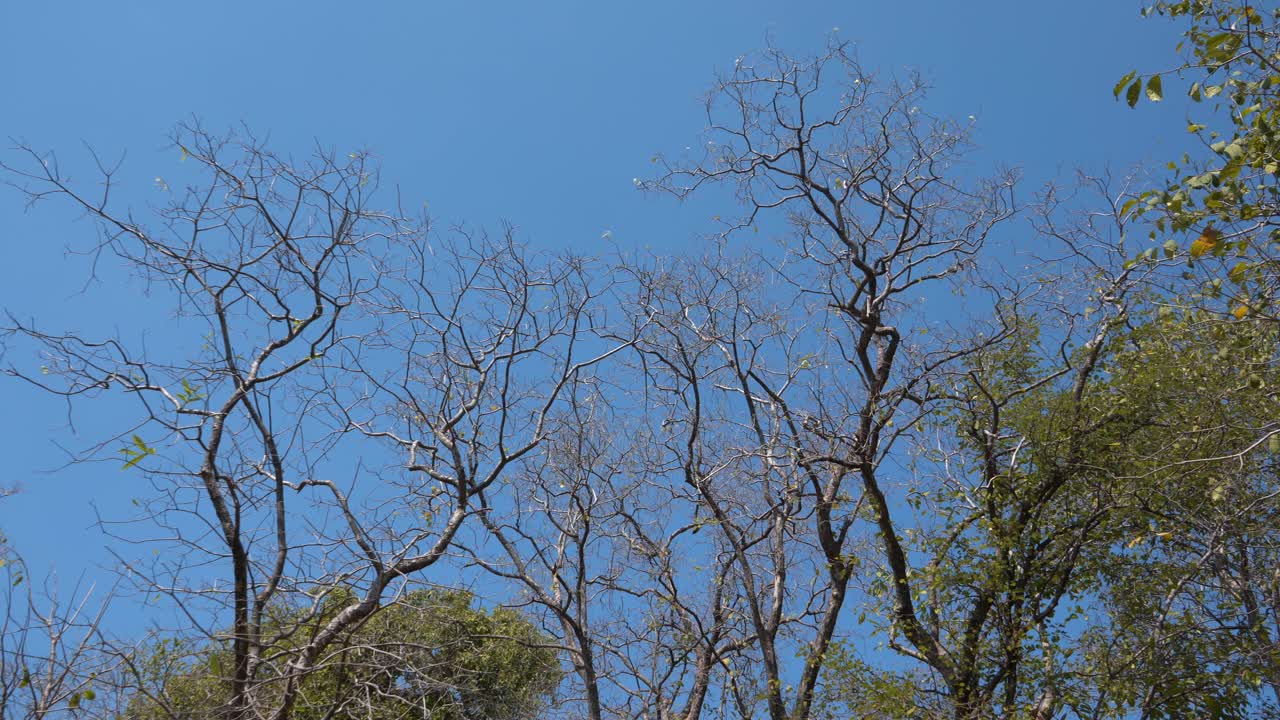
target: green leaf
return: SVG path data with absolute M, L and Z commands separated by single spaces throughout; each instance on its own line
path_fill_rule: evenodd
M 1131 71 L 1123 76 L 1116 84 L 1113 90 L 1113 96 L 1118 99 L 1122 90 L 1128 84 L 1136 77 L 1136 71 Z
M 1159 102 L 1163 99 L 1161 75 L 1153 75 L 1148 81 L 1146 87 L 1146 94 L 1148 99 L 1152 102 Z
M 1234 283 L 1241 284 L 1245 279 L 1251 266 L 1245 262 L 1240 262 L 1231 269 L 1228 274 L 1228 278 Z
M 1129 87 L 1126 96 L 1126 101 L 1129 107 L 1135 107 L 1139 99 L 1142 89 L 1142 83 L 1140 79 L 1134 81 Z
M 1223 32 L 1208 39 L 1204 46 L 1205 55 L 1211 59 L 1223 60 L 1229 57 L 1239 45 L 1239 38 L 1232 33 L 1228 32 Z
M 136 465 L 143 459 L 149 455 L 155 454 L 156 450 L 145 443 L 139 435 L 135 434 L 132 437 L 133 447 L 126 447 L 119 451 L 126 456 L 126 462 L 121 469 L 127 469 Z
M 179 401 L 185 406 L 200 400 L 205 397 L 200 391 L 200 387 L 191 385 L 186 379 L 181 380 L 182 390 L 176 396 Z
M 1217 484 L 1213 488 L 1210 494 L 1210 499 L 1215 503 L 1219 503 L 1226 499 L 1227 495 L 1227 489 L 1225 485 L 1221 484 Z
M 1119 215 L 1121 219 L 1125 218 L 1133 207 L 1139 202 L 1139 198 L 1131 198 L 1122 205 L 1120 209 Z

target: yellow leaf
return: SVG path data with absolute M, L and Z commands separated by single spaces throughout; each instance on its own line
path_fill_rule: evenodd
M 1233 310 L 1232 314 L 1235 318 L 1239 320 L 1245 318 L 1249 312 L 1249 308 L 1245 305 L 1240 305 Z
M 1221 237 L 1221 232 L 1210 226 L 1203 228 L 1201 235 L 1190 245 L 1190 253 L 1192 257 L 1197 258 L 1214 249 L 1217 245 Z

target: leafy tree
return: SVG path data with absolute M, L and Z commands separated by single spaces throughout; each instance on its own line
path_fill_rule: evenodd
M 1255 717 L 1280 701 L 1280 645 L 1277 641 L 1280 578 L 1276 574 L 1276 454 L 1280 449 L 1274 390 L 1277 380 L 1276 304 L 1280 289 L 1280 7 L 1237 0 L 1158 1 L 1143 12 L 1186 22 L 1179 66 L 1172 72 L 1190 82 L 1186 92 L 1196 105 L 1188 130 L 1202 141 L 1205 152 L 1170 163 L 1174 175 L 1164 188 L 1148 192 L 1125 205 L 1131 216 L 1152 220 L 1151 238 L 1163 241 L 1163 254 L 1187 260 L 1183 278 L 1195 285 L 1172 284 L 1164 315 L 1134 333 L 1130 349 L 1115 359 L 1112 380 L 1126 402 L 1160 409 L 1161 424 L 1126 438 L 1123 455 L 1112 460 L 1131 481 L 1126 531 L 1132 533 L 1105 576 L 1107 629 L 1087 639 L 1089 663 L 1112 682 L 1096 699 L 1138 708 L 1145 717 Z M 1162 74 L 1133 74 L 1126 75 L 1114 90 L 1130 104 L 1162 98 Z
M 1157 2 L 1143 12 L 1188 21 L 1175 74 L 1191 81 L 1186 93 L 1207 112 L 1197 110 L 1187 129 L 1202 141 L 1206 152 L 1169 163 L 1175 173 L 1165 188 L 1148 192 L 1126 206 L 1136 214 L 1151 214 L 1156 225 L 1150 237 L 1164 241 L 1164 253 L 1185 255 L 1190 266 L 1185 277 L 1203 280 L 1209 300 L 1239 319 L 1251 315 L 1277 319 L 1276 294 L 1280 287 L 1280 93 L 1280 9 L 1241 0 L 1180 0 Z M 1132 107 L 1144 96 L 1153 102 L 1163 99 L 1163 73 L 1140 75 L 1135 71 L 1124 76 L 1114 89 Z
M 379 612 L 347 636 L 302 683 L 292 716 L 301 720 L 418 718 L 424 720 L 512 720 L 534 717 L 561 680 L 557 652 L 527 618 L 515 611 L 500 608 L 489 611 L 474 608 L 472 594 L 459 590 L 415 590 Z M 235 661 L 230 647 L 168 640 L 156 644 L 131 664 L 141 682 L 124 716 L 130 720 L 190 719 L 210 717 L 212 708 L 228 708 L 231 697 L 230 669 Z M 332 593 L 317 609 L 292 608 L 274 611 L 265 631 L 299 627 L 303 637 L 316 631 L 350 600 L 350 591 Z M 300 644 L 297 638 L 286 637 L 263 651 L 259 672 L 274 678 L 275 694 L 268 690 L 266 696 L 276 695 L 288 669 L 283 662 Z M 274 698 L 260 700 L 269 708 Z
M 1124 535 L 1101 572 L 1104 628 L 1096 628 L 1083 639 L 1083 664 L 1102 671 L 1097 703 L 1130 705 L 1147 717 L 1258 717 L 1262 707 L 1280 698 L 1280 645 L 1277 641 L 1280 577 L 1276 573 L 1280 507 L 1275 498 L 1279 425 L 1275 420 L 1275 390 L 1280 374 L 1275 359 L 1280 346 L 1273 323 L 1216 321 L 1202 312 L 1166 313 L 1128 334 L 1125 346 L 1107 365 L 1115 403 L 1150 420 L 1126 433 L 1106 460 L 1118 481 L 1116 529 Z

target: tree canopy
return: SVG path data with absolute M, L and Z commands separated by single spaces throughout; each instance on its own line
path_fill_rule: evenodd
M 1184 21 L 1189 25 L 1180 44 L 1181 62 L 1171 73 L 1126 74 L 1114 88 L 1132 107 L 1144 96 L 1153 102 L 1163 99 L 1163 77 L 1170 74 L 1188 83 L 1186 93 L 1197 106 L 1186 129 L 1201 140 L 1204 152 L 1172 159 L 1168 167 L 1175 174 L 1164 188 L 1155 188 L 1128 204 L 1136 212 L 1156 215 L 1151 237 L 1159 240 L 1165 253 L 1182 253 L 1188 260 L 1187 278 L 1198 277 L 1217 308 L 1239 318 L 1256 314 L 1276 321 L 1275 297 L 1280 290 L 1277 256 L 1280 238 L 1273 221 L 1280 212 L 1280 161 L 1280 10 L 1260 4 L 1226 0 L 1188 0 L 1154 3 L 1143 12 Z
M 1114 91 L 1129 104 L 1161 100 L 1173 74 L 1189 79 L 1205 153 L 1173 160 L 1163 187 L 1099 171 L 1024 193 L 1017 171 L 974 172 L 970 124 L 933 111 L 921 77 L 875 74 L 838 38 L 810 57 L 772 47 L 738 58 L 708 91 L 705 134 L 680 152 L 655 155 L 642 191 L 717 204 L 709 238 L 680 252 L 540 253 L 513 229 L 441 228 L 380 187 L 380 168 L 367 152 L 283 155 L 252 134 L 181 124 L 171 140 L 185 173 L 161 208 L 118 206 L 115 168 L 99 164 L 99 186 L 77 183 L 54 155 L 22 145 L 2 167 L 30 203 L 58 200 L 95 224 L 94 259 L 124 266 L 175 312 L 174 342 L 145 343 L 118 329 L 48 330 L 40 321 L 10 317 L 0 337 L 7 373 L 79 408 L 118 398 L 133 404 L 113 435 L 79 454 L 148 484 L 132 518 L 102 523 L 121 548 L 118 593 L 181 622 L 124 638 L 46 595 L 11 596 L 0 638 L 0 690 L 5 705 L 33 717 L 92 714 L 138 720 L 392 720 L 811 718 L 1220 718 L 1280 717 L 1280 325 L 1276 316 L 1280 10 L 1210 0 L 1157 3 L 1147 11 L 1189 23 L 1178 69 L 1125 75 Z
M 412 590 L 342 638 L 318 667 L 302 681 L 292 717 L 309 720 L 324 718 L 418 718 L 424 720 L 515 720 L 536 717 L 561 680 L 560 663 L 551 641 L 514 610 L 499 608 L 488 611 L 473 608 L 473 596 L 462 590 Z M 221 715 L 229 705 L 232 688 L 229 673 L 236 660 L 228 643 L 199 644 L 163 639 L 129 660 L 145 680 L 122 716 L 131 720 L 191 719 Z M 351 597 L 350 591 L 336 591 L 311 608 L 272 609 L 260 632 L 275 640 L 262 648 L 259 659 L 268 699 L 288 669 L 286 659 L 297 650 L 296 633 L 316 632 Z

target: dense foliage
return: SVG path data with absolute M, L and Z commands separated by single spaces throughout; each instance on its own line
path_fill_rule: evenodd
M 499 608 L 489 612 L 472 608 L 473 597 L 465 591 L 416 590 L 408 593 L 343 638 L 319 667 L 303 680 L 293 716 L 304 720 L 336 719 L 507 720 L 535 717 L 559 683 L 561 674 L 557 655 L 546 638 L 516 611 Z M 172 640 L 162 640 L 129 662 L 136 663 L 145 682 L 133 698 L 123 716 L 130 720 L 193 719 L 221 715 L 232 694 L 228 673 L 234 661 L 227 643 L 198 645 Z M 270 689 L 288 669 L 285 663 L 298 646 L 292 635 L 318 630 L 350 597 L 350 593 L 336 592 L 313 609 L 274 610 L 261 632 L 276 640 L 263 648 L 258 662 L 266 666 L 266 703 L 272 702 Z

